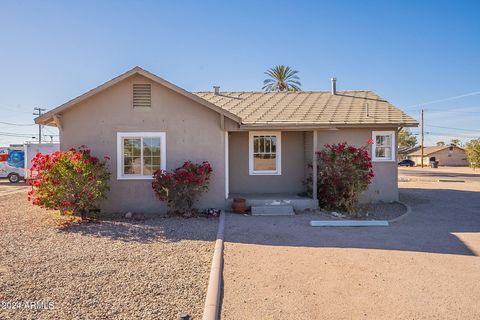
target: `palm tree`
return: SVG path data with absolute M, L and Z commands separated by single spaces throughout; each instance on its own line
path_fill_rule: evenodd
M 300 87 L 301 85 L 299 77 L 297 75 L 298 71 L 291 69 L 289 66 L 279 65 L 269 69 L 264 73 L 270 77 L 264 80 L 262 89 L 266 91 L 301 91 Z

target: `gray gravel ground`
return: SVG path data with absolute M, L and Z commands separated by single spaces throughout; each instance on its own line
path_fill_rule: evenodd
M 201 318 L 218 221 L 214 219 L 197 218 L 189 219 L 180 218 L 150 219 L 143 221 L 106 221 L 75 226 L 62 231 L 52 223 L 52 213 L 29 204 L 24 193 L 0 197 L 0 245 L 2 249 L 0 260 L 0 319 L 176 319 L 180 312 L 186 311 L 196 319 Z M 52 310 L 10 310 L 6 303 L 37 301 L 52 302 Z

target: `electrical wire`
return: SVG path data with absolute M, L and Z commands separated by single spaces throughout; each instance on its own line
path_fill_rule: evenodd
M 457 130 L 471 132 L 480 132 L 480 130 L 474 129 L 467 129 L 451 127 L 442 126 L 430 125 L 425 125 L 426 127 L 430 127 L 446 129 Z
M 0 121 L 0 124 L 15 126 L 36 126 L 36 124 L 20 124 L 14 123 L 4 122 Z
M 408 108 L 419 107 L 432 104 L 449 101 L 462 98 L 476 95 L 480 95 L 480 91 L 477 91 L 473 92 L 461 95 L 435 100 L 427 102 L 417 104 L 404 107 L 404 108 Z
M 25 137 L 30 138 L 32 137 L 37 135 L 35 134 L 26 134 L 16 133 L 4 132 L 0 132 L 0 136 L 4 136 L 17 137 Z
M 425 132 L 425 135 L 436 136 L 454 137 L 457 138 L 474 138 L 472 139 L 480 138 L 480 135 L 476 136 L 474 135 L 456 134 L 443 133 L 433 132 Z

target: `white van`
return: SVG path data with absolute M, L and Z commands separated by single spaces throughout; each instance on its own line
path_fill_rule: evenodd
M 0 178 L 8 178 L 11 183 L 16 183 L 24 179 L 28 179 L 31 166 L 31 159 L 39 152 L 43 154 L 49 154 L 59 150 L 59 144 L 52 143 L 38 144 L 28 143 L 23 146 L 0 147 Z

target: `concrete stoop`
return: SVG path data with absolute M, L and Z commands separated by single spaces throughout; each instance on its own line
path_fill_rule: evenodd
M 293 210 L 302 211 L 308 209 L 318 209 L 318 201 L 314 200 L 310 198 L 300 197 L 296 195 L 288 194 L 231 194 L 229 198 L 226 201 L 226 207 L 231 209 L 232 202 L 235 197 L 240 197 L 246 199 L 247 206 L 252 208 L 252 215 L 253 213 L 253 207 L 291 207 L 292 213 Z M 280 213 L 287 209 L 279 209 Z M 265 209 L 269 212 L 274 209 Z
M 251 211 L 252 215 L 264 215 L 268 216 L 275 215 L 285 215 L 287 216 L 296 214 L 294 212 L 293 206 L 289 205 L 263 205 L 261 206 L 253 206 L 251 207 Z

